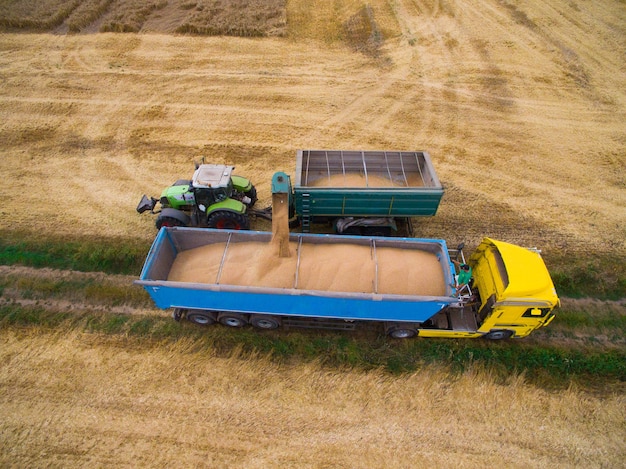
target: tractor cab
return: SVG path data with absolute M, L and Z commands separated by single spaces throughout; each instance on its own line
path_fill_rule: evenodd
M 202 212 L 206 211 L 206 208 L 232 197 L 234 190 L 232 179 L 232 173 L 235 168 L 231 166 L 208 164 L 202 164 L 195 170 L 191 183 L 190 188 L 193 192 L 195 197 L 195 201 Z
M 247 178 L 233 175 L 234 167 L 229 165 L 203 164 L 196 165 L 196 169 L 191 180 L 180 179 L 171 186 L 164 189 L 159 198 L 143 196 L 136 209 L 138 213 L 150 212 L 157 215 L 156 224 L 157 229 L 166 226 L 196 226 L 229 229 L 249 229 L 249 221 L 247 210 L 254 205 L 257 200 L 257 195 L 255 187 Z M 161 210 L 154 210 L 159 203 Z

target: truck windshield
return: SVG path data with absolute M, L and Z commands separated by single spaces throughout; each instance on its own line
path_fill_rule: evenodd
M 505 291 L 509 284 L 509 280 L 508 273 L 501 255 L 497 248 L 493 248 L 492 251 L 497 268 L 503 285 L 503 288 Z

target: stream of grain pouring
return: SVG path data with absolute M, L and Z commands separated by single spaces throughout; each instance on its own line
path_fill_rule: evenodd
M 286 258 L 291 256 L 289 245 L 289 214 L 288 199 L 289 195 L 285 193 L 274 193 L 272 196 L 272 243 L 277 251 L 278 258 Z

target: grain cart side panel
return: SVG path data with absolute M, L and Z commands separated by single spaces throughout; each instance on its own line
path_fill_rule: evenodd
M 431 216 L 436 213 L 443 194 L 443 188 L 435 172 L 429 155 L 425 152 L 392 151 L 299 150 L 297 154 L 296 169 L 296 182 L 294 186 L 295 205 L 296 213 L 302 215 L 304 209 L 303 201 L 306 197 L 306 211 L 309 216 L 330 217 L 404 217 Z
M 437 191 L 421 190 L 417 192 L 413 190 L 391 189 L 348 189 L 312 188 L 301 188 L 295 187 L 296 213 L 301 214 L 303 209 L 302 204 L 304 193 L 308 194 L 310 211 L 310 216 L 327 217 L 349 216 L 354 217 L 406 217 L 431 216 L 436 213 L 441 199 L 441 192 Z

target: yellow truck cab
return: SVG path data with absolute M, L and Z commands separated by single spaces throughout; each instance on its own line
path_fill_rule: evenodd
M 474 338 L 481 337 L 492 339 L 520 338 L 529 335 L 533 330 L 549 324 L 555 317 L 553 310 L 560 305 L 559 299 L 547 268 L 539 252 L 489 238 L 485 238 L 467 262 L 472 267 L 472 280 L 469 286 L 459 292 L 459 302 L 445 308 L 427 322 L 421 324 L 417 334 L 422 337 Z
M 560 304 L 553 282 L 542 258 L 538 251 L 524 248 L 507 243 L 485 238 L 468 260 L 473 270 L 473 288 L 478 294 L 480 305 L 477 312 L 479 325 L 478 332 L 491 338 L 524 337 L 536 329 L 550 323 L 554 318 L 553 309 Z

